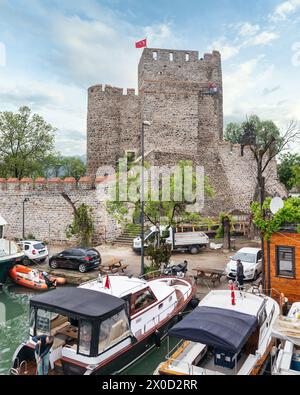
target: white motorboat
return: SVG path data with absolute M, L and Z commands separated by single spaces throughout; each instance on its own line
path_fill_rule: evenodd
M 86 283 L 77 288 L 62 288 L 47 292 L 30 300 L 31 312 L 30 339 L 20 346 L 15 353 L 13 360 L 12 373 L 17 374 L 22 374 L 20 367 L 25 360 L 28 372 L 34 372 L 36 368 L 34 357 L 34 344 L 32 337 L 37 335 L 46 334 L 53 335 L 55 339 L 50 358 L 52 369 L 50 374 L 78 374 L 91 375 L 119 373 L 136 361 L 150 350 L 159 345 L 162 338 L 166 336 L 168 331 L 181 317 L 181 313 L 193 299 L 196 290 L 194 285 L 187 279 L 179 278 L 174 276 L 157 278 L 147 281 L 143 279 L 117 275 L 112 275 L 92 281 Z
M 231 291 L 227 290 L 213 291 L 206 295 L 195 309 L 169 331 L 169 336 L 182 339 L 166 356 L 166 361 L 157 368 L 155 373 L 162 375 L 250 375 L 259 374 L 266 363 L 273 345 L 271 335 L 271 328 L 280 311 L 279 307 L 276 301 L 266 296 L 245 292 L 236 292 L 234 305 L 232 304 Z
M 292 305 L 287 317 L 281 316 L 278 317 L 273 328 L 272 334 L 276 339 L 280 340 L 280 344 L 278 348 L 278 353 L 275 361 L 273 365 L 272 374 L 275 375 L 300 375 L 300 302 L 297 302 Z

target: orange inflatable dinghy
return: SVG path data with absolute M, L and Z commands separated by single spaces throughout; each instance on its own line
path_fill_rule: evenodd
M 10 277 L 15 283 L 28 288 L 40 291 L 45 291 L 49 289 L 41 272 L 35 269 L 30 268 L 26 266 L 20 265 L 16 265 L 10 269 L 9 274 Z M 56 277 L 49 275 L 49 279 L 52 281 L 56 280 L 56 285 L 62 285 L 66 283 L 66 278 Z

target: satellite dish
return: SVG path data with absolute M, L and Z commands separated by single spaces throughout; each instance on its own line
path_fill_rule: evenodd
M 271 201 L 270 205 L 270 209 L 273 214 L 275 214 L 281 209 L 284 207 L 284 203 L 282 199 L 279 197 L 274 197 Z

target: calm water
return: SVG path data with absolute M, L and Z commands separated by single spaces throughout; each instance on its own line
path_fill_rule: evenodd
M 15 350 L 21 342 L 27 339 L 28 335 L 28 319 L 29 303 L 28 305 L 29 297 L 34 294 L 26 291 L 14 286 L 5 286 L 4 290 L 0 294 L 0 375 L 7 374 L 11 365 L 12 356 Z
M 0 292 L 0 375 L 8 374 L 14 352 L 19 345 L 24 341 L 28 339 L 29 328 L 28 324 L 29 308 L 29 298 L 35 294 L 33 292 L 17 286 L 9 285 L 4 288 L 3 292 Z M 135 374 L 152 374 L 160 362 L 164 361 L 164 357 L 168 352 L 167 348 L 168 348 L 167 342 L 165 339 L 162 343 L 160 348 L 156 348 L 151 352 L 146 355 L 136 363 L 122 373 L 126 375 Z

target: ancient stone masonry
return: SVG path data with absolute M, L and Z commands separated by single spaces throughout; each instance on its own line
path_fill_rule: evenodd
M 206 199 L 202 214 L 216 216 L 221 212 L 235 210 L 249 212 L 249 203 L 253 200 L 256 184 L 255 163 L 249 151 L 246 147 L 243 157 L 239 146 L 232 145 L 223 141 L 223 95 L 221 61 L 220 53 L 215 51 L 200 58 L 197 51 L 184 51 L 146 48 L 143 52 L 138 67 L 138 94 L 132 89 L 115 88 L 110 86 L 94 85 L 88 89 L 87 154 L 88 177 L 83 177 L 77 182 L 72 178 L 61 179 L 57 178 L 46 180 L 42 178 L 33 179 L 0 179 L 0 213 L 8 222 L 7 237 L 22 238 L 22 203 L 25 197 L 30 199 L 25 205 L 25 235 L 31 234 L 39 239 L 54 241 L 66 241 L 66 229 L 73 219 L 72 209 L 61 195 L 64 190 L 77 205 L 85 203 L 93 208 L 95 223 L 95 243 L 114 240 L 122 230 L 108 214 L 105 209 L 105 204 L 99 197 L 107 187 L 109 179 L 105 177 L 116 164 L 117 160 L 129 152 L 138 158 L 140 154 L 140 135 L 142 121 L 147 120 L 152 124 L 145 129 L 145 149 L 147 162 L 156 166 L 173 166 L 183 159 L 191 160 L 194 164 L 203 166 L 210 183 L 215 190 L 215 198 Z M 277 179 L 276 162 L 272 161 L 266 180 L 267 191 L 271 194 L 285 195 L 285 190 Z M 106 171 L 98 170 L 100 166 L 111 167 Z
M 28 178 L 20 180 L 16 179 L 0 179 L 0 213 L 5 218 L 8 223 L 6 232 L 6 236 L 10 238 L 22 238 L 22 230 L 23 216 L 22 203 L 25 198 L 29 198 L 29 201 L 25 203 L 25 237 L 31 235 L 40 240 L 45 240 L 53 242 L 63 242 L 67 241 L 66 234 L 66 228 L 72 222 L 73 216 L 73 212 L 70 206 L 61 195 L 61 191 L 67 193 L 71 200 L 78 205 L 85 203 L 93 208 L 93 213 L 95 229 L 94 243 L 98 244 L 105 241 L 111 241 L 118 236 L 121 230 L 114 220 L 107 215 L 104 204 L 97 199 L 97 188 L 93 185 L 99 185 L 93 182 L 90 177 L 82 177 L 78 182 L 73 178 L 66 178 L 63 180 L 56 178 L 47 180 L 43 178 L 38 178 L 34 181 Z
M 146 48 L 143 52 L 138 67 L 138 95 L 131 89 L 127 89 L 127 94 L 123 94 L 123 89 L 99 85 L 92 86 L 89 90 L 88 95 L 87 151 L 88 175 L 94 179 L 96 175 L 104 175 L 97 169 L 101 166 L 107 165 L 115 167 L 117 160 L 129 151 L 135 152 L 136 158 L 140 153 L 140 130 L 142 121 L 146 120 L 151 122 L 151 126 L 145 128 L 145 148 L 148 162 L 154 165 L 173 165 L 181 159 L 191 159 L 196 164 L 204 166 L 205 172 L 216 193 L 214 198 L 206 201 L 204 214 L 217 216 L 221 211 L 230 211 L 236 209 L 247 211 L 253 198 L 256 183 L 255 164 L 250 152 L 246 149 L 243 157 L 239 146 L 233 146 L 223 141 L 223 95 L 221 57 L 219 52 L 214 51 L 200 58 L 198 51 L 184 51 Z M 282 195 L 286 192 L 277 179 L 275 160 L 271 165 L 267 181 L 268 193 Z

